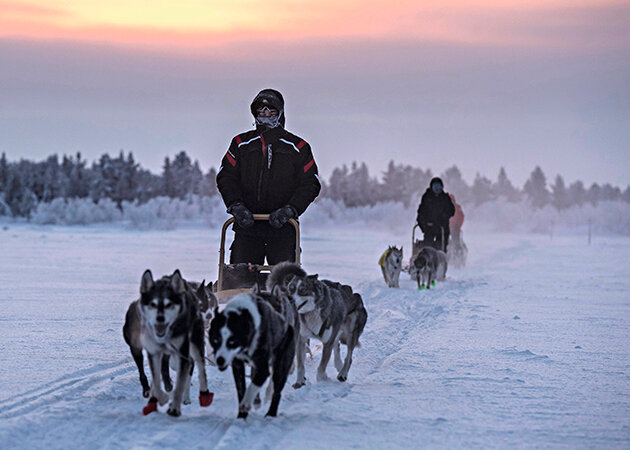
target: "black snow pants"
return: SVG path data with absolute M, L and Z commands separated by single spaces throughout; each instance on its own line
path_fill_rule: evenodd
M 274 265 L 284 261 L 295 262 L 295 243 L 296 239 L 295 230 L 292 226 L 286 226 L 277 232 L 269 234 L 256 235 L 244 233 L 240 231 L 236 231 L 234 240 L 230 248 L 230 264 L 242 263 L 264 264 L 265 256 L 269 265 Z
M 445 252 L 447 251 L 447 247 L 449 240 L 449 230 L 448 225 L 444 228 L 444 243 L 442 243 L 442 231 L 440 227 L 427 227 L 424 233 L 424 242 L 428 243 L 438 250 L 442 250 Z M 444 245 L 442 249 L 442 244 Z

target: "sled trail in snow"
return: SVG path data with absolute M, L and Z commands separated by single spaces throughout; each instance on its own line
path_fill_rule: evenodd
M 209 387 L 216 395 L 210 408 L 184 404 L 180 418 L 166 416 L 166 405 L 145 418 L 140 412 L 144 404 L 138 374 L 120 332 L 128 304 L 137 297 L 140 276 L 147 267 L 157 274 L 170 273 L 177 267 L 190 280 L 213 280 L 217 245 L 205 229 L 142 233 L 114 230 L 96 233 L 77 228 L 51 229 L 23 226 L 12 230 L 0 266 L 0 301 L 5 309 L 0 324 L 3 340 L 2 391 L 0 399 L 0 441 L 9 448 L 60 447 L 140 447 L 293 448 L 368 447 L 372 448 L 552 446 L 583 447 L 626 447 L 630 445 L 630 298 L 630 238 L 610 238 L 587 247 L 581 238 L 570 236 L 543 237 L 493 233 L 488 235 L 466 234 L 469 251 L 468 267 L 448 272 L 447 279 L 429 290 L 418 291 L 413 280 L 401 273 L 401 289 L 386 288 L 376 261 L 385 247 L 409 240 L 372 230 L 308 230 L 303 244 L 306 271 L 352 285 L 364 298 L 369 318 L 346 383 L 338 383 L 332 362 L 327 370 L 330 381 L 316 383 L 315 374 L 320 352 L 307 359 L 307 385 L 297 391 L 290 387 L 296 374 L 290 374 L 277 419 L 265 418 L 266 405 L 250 414 L 246 421 L 236 419 L 237 405 L 231 372 L 208 366 Z M 195 375 L 191 394 L 197 390 Z

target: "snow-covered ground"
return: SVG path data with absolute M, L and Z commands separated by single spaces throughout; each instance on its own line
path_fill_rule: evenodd
M 430 291 L 416 291 L 413 282 L 403 275 L 400 289 L 386 289 L 376 261 L 388 244 L 404 244 L 408 251 L 410 236 L 373 228 L 316 229 L 311 222 L 304 230 L 304 264 L 307 271 L 351 284 L 362 294 L 370 316 L 347 382 L 314 382 L 318 353 L 306 368 L 310 383 L 299 391 L 286 386 L 277 419 L 263 418 L 265 408 L 251 414 L 247 421 L 236 420 L 236 396 L 230 373 L 207 367 L 215 401 L 210 407 L 184 406 L 181 418 L 171 418 L 162 411 L 145 417 L 140 413 L 144 403 L 136 369 L 121 334 L 126 307 L 137 295 L 140 275 L 148 267 L 158 276 L 179 268 L 188 280 L 216 279 L 218 230 L 196 226 L 170 231 L 133 232 L 116 227 L 44 227 L 10 224 L 0 232 L 0 442 L 1 448 L 348 448 L 499 447 L 630 448 L 630 237 L 596 237 L 588 247 L 585 236 L 550 236 L 467 232 L 470 259 L 467 268 L 449 272 L 447 281 Z M 334 381 L 332 364 L 327 371 Z

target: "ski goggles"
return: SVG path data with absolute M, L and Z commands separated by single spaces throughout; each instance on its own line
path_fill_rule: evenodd
M 257 115 L 277 115 L 278 111 L 274 108 L 270 108 L 267 106 L 263 106 L 256 109 Z

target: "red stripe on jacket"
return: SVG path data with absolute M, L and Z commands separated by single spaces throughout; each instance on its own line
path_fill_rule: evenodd
M 240 145 L 242 142 L 242 140 L 238 134 L 237 136 L 234 137 L 236 138 L 234 138 L 237 144 Z
M 236 160 L 230 155 L 229 150 L 226 154 L 226 156 L 230 164 L 231 164 L 234 168 L 236 164 Z
M 303 140 L 301 140 L 297 145 L 298 150 L 302 148 L 307 143 Z
M 304 172 L 307 172 L 314 163 L 314 159 L 311 159 L 309 163 L 307 163 L 304 167 Z

